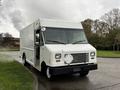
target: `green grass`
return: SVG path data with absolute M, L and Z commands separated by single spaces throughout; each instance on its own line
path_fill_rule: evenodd
M 10 56 L 2 54 L 0 54 L 0 62 L 4 62 L 5 63 L 9 62 L 14 61 Z
M 0 90 L 33 90 L 33 79 L 34 81 L 33 77 L 30 72 L 26 71 L 28 70 L 24 68 L 24 66 L 15 61 L 12 61 L 12 60 L 9 62 L 8 63 L 9 58 L 8 56 L 2 55 L 2 59 L 0 54 Z
M 0 48 L 0 51 L 19 51 L 19 48 Z
M 97 54 L 97 56 L 100 57 L 113 58 L 120 58 L 120 51 L 99 51 L 98 49 Z

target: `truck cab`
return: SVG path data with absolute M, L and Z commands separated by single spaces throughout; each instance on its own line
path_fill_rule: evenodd
M 80 74 L 80 76 L 86 76 L 89 72 L 91 70 L 95 70 L 97 69 L 96 50 L 93 46 L 88 43 L 84 30 L 82 28 L 80 23 L 69 22 L 56 20 L 39 20 L 32 24 L 33 25 L 27 33 L 30 34 L 34 34 L 29 36 L 29 35 L 25 37 L 23 34 L 25 30 L 21 31 L 21 51 L 22 59 L 24 63 L 26 62 L 31 64 L 34 67 L 43 73 L 48 77 L 46 78 L 50 78 L 56 75 L 65 74 L 81 73 Z M 25 46 L 24 43 L 28 43 L 23 40 L 24 38 L 28 38 L 29 42 L 28 47 L 30 44 L 34 46 L 30 46 L 33 48 L 28 48 L 26 44 Z M 32 51 L 29 50 L 32 49 Z M 31 43 L 30 41 L 31 38 Z

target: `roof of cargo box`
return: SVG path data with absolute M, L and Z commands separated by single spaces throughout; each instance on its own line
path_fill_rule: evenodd
M 63 20 L 59 20 L 45 19 L 40 19 L 40 25 L 46 27 L 54 27 L 65 28 L 69 28 L 82 29 L 82 27 L 81 23 L 80 23 L 69 21 L 65 20 L 67 21 Z

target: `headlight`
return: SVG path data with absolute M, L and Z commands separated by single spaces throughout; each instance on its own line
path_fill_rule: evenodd
M 64 60 L 66 64 L 70 64 L 73 60 L 73 56 L 70 54 L 65 54 L 64 59 Z
M 95 56 L 95 52 L 91 52 L 90 55 L 91 56 Z
M 55 54 L 55 59 L 60 59 L 61 58 L 61 54 L 59 53 L 57 54 Z

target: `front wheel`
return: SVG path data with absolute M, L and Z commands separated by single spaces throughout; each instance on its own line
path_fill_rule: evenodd
M 81 77 L 87 76 L 89 72 L 90 71 L 81 71 L 80 74 Z
M 46 67 L 46 77 L 49 79 L 51 79 L 52 75 L 50 73 L 50 68 L 48 67 Z

